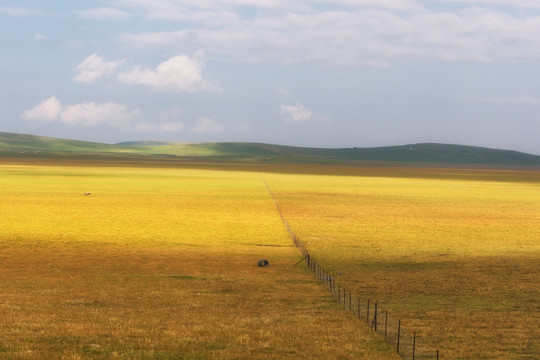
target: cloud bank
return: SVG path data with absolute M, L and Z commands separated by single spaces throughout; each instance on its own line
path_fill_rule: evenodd
M 173 14 L 181 14 L 186 20 L 185 25 L 170 31 L 124 33 L 119 36 L 120 41 L 131 46 L 145 49 L 188 48 L 204 49 L 208 54 L 232 61 L 274 63 L 315 63 L 319 64 L 387 66 L 394 61 L 428 61 L 511 62 L 525 59 L 540 60 L 540 37 L 536 36 L 540 31 L 540 17 L 533 14 L 522 15 L 517 11 L 508 11 L 507 7 L 519 8 L 523 7 L 540 8 L 538 1 L 467 1 L 439 2 L 384 0 L 299 1 L 293 4 L 287 1 L 204 1 L 200 2 L 124 0 L 120 4 L 145 13 L 148 18 L 173 21 Z M 247 16 L 236 9 L 243 6 L 251 7 L 259 11 L 256 16 Z M 223 11 L 229 14 L 218 21 Z M 437 5 L 448 8 L 442 11 Z M 211 5 L 221 12 L 211 9 Z
M 78 125 L 86 127 L 92 127 L 100 125 L 105 125 L 113 127 L 120 127 L 127 124 L 128 121 L 138 116 L 140 112 L 138 109 L 128 111 L 126 106 L 118 104 L 114 102 L 99 103 L 89 102 L 67 106 L 63 106 L 57 98 L 53 96 L 43 101 L 36 106 L 23 112 L 21 119 L 28 121 L 59 122 L 70 125 Z
M 113 102 L 98 103 L 88 102 L 65 106 L 53 95 L 32 108 L 25 110 L 20 117 L 24 121 L 47 123 L 59 122 L 71 126 L 94 127 L 103 126 L 146 133 L 179 133 L 186 130 L 192 134 L 217 134 L 225 131 L 225 126 L 221 123 L 207 117 L 200 117 L 187 129 L 183 122 L 177 120 L 180 115 L 179 109 L 174 108 L 165 111 L 160 118 L 153 122 L 143 121 L 136 121 L 140 115 L 139 109 L 129 110 L 126 106 Z

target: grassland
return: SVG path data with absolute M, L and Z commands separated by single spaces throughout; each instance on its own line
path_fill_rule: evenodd
M 315 174 L 307 168 L 294 175 L 269 172 L 264 175 L 277 199 L 284 216 L 293 230 L 308 247 L 324 268 L 337 275 L 337 281 L 364 299 L 370 299 L 389 311 L 393 319 L 401 318 L 405 328 L 418 331 L 420 340 L 442 350 L 443 359 L 537 359 L 540 355 L 540 202 L 540 173 L 532 171 L 514 171 L 470 169 L 352 168 L 328 169 L 328 174 Z
M 391 359 L 397 357 L 387 345 L 343 311 L 303 267 L 292 267 L 299 259 L 299 254 L 290 241 L 258 172 L 244 166 L 215 165 L 215 169 L 161 167 L 161 163 L 138 168 L 132 163 L 110 162 L 102 166 L 93 161 L 35 160 L 4 160 L 0 162 L 0 334 L 0 359 L 205 359 L 332 358 Z M 270 268 L 257 268 L 255 264 L 261 257 L 270 260 Z
M 52 140 L 50 146 L 63 154 L 34 152 L 0 159 L 0 358 L 15 359 L 63 358 L 69 359 L 254 358 L 340 358 L 392 359 L 395 354 L 348 313 L 343 311 L 302 266 L 291 267 L 299 260 L 260 175 L 264 176 L 289 224 L 323 266 L 338 276 L 340 284 L 390 311 L 391 319 L 402 318 L 405 329 L 418 331 L 419 342 L 441 349 L 443 359 L 537 359 L 540 355 L 540 171 L 495 167 L 479 169 L 396 166 L 275 164 L 271 161 L 222 163 L 223 153 L 253 149 L 235 144 L 188 148 L 190 159 L 155 154 L 171 144 L 123 144 L 124 153 L 96 144 L 93 152 L 78 153 L 74 147 L 88 146 L 79 142 L 63 144 L 69 152 Z M 269 258 L 272 267 L 261 270 L 254 266 L 259 258 Z M 264 149 L 254 157 L 267 156 Z
M 470 165 L 511 166 L 526 166 L 538 169 L 540 165 L 540 156 L 508 150 L 493 149 L 471 146 L 440 144 L 416 144 L 368 148 L 310 148 L 258 143 L 237 143 L 233 142 L 217 143 L 186 143 L 155 141 L 132 141 L 114 144 L 107 144 L 0 132 L 0 157 L 14 157 L 23 159 L 36 158 L 46 159 L 51 158 L 96 159 L 103 161 L 119 160 L 132 162 L 164 160 L 177 161 L 179 157 L 184 161 L 225 162 L 251 162 L 281 164 L 287 163 L 302 164 L 345 164 L 364 165 L 375 162 L 390 163 L 424 164 L 435 163 Z

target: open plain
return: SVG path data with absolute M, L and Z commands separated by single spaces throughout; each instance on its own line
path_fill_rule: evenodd
M 331 295 L 302 265 L 292 266 L 302 258 L 290 240 L 262 178 L 269 185 L 287 222 L 317 260 L 345 286 L 385 307 L 409 329 L 418 331 L 421 341 L 441 350 L 442 359 L 536 359 L 540 354 L 540 242 L 540 175 L 537 171 L 310 165 L 241 164 L 149 164 L 80 162 L 61 160 L 32 161 L 17 158 L 0 164 L 0 358 L 15 359 L 62 358 L 66 359 L 261 358 L 348 358 L 387 359 L 398 358 L 394 350 L 335 302 Z M 258 259 L 269 259 L 269 268 L 256 268 Z
M 314 174 L 294 175 L 270 174 L 266 177 L 290 226 L 320 264 L 332 274 L 341 274 L 335 280 L 365 301 L 369 299 L 388 311 L 394 328 L 399 318 L 410 333 L 416 330 L 420 342 L 432 345 L 425 356 L 432 356 L 437 347 L 448 359 L 534 359 L 540 356 L 540 206 L 540 177 L 538 172 L 512 170 L 413 168 L 361 168 L 342 168 L 339 174 Z
M 291 267 L 301 258 L 289 238 L 257 171 L 151 168 L 83 165 L 75 166 L 50 161 L 37 164 L 2 163 L 0 170 L 0 359 L 198 359 L 337 358 L 393 359 L 398 357 L 381 339 L 351 320 L 304 267 Z M 257 260 L 269 259 L 270 268 L 257 268 Z

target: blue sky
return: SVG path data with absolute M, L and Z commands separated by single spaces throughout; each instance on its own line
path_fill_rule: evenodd
M 314 147 L 366 147 L 428 142 L 451 143 L 511 149 L 540 155 L 540 2 L 536 0 L 294 0 L 78 0 L 18 1 L 0 0 L 0 130 L 111 143 L 132 140 L 169 140 L 186 142 L 229 141 L 251 141 Z

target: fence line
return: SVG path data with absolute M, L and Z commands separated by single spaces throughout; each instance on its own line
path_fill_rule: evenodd
M 401 319 L 396 320 L 389 317 L 389 312 L 380 308 L 377 302 L 372 303 L 370 299 L 366 301 L 362 301 L 360 295 L 353 295 L 353 292 L 348 290 L 335 280 L 335 276 L 325 270 L 309 252 L 306 246 L 295 234 L 290 227 L 284 216 L 274 195 L 261 173 L 259 173 L 261 178 L 273 200 L 282 221 L 291 239 L 302 255 L 308 267 L 315 277 L 324 283 L 338 303 L 342 304 L 344 308 L 353 314 L 361 321 L 366 321 L 366 325 L 370 327 L 374 332 L 382 336 L 387 343 L 394 347 L 397 353 L 405 358 L 411 358 L 415 360 L 429 359 L 436 360 L 442 359 L 439 350 L 422 341 L 422 337 L 414 331 L 406 330 L 402 325 Z

